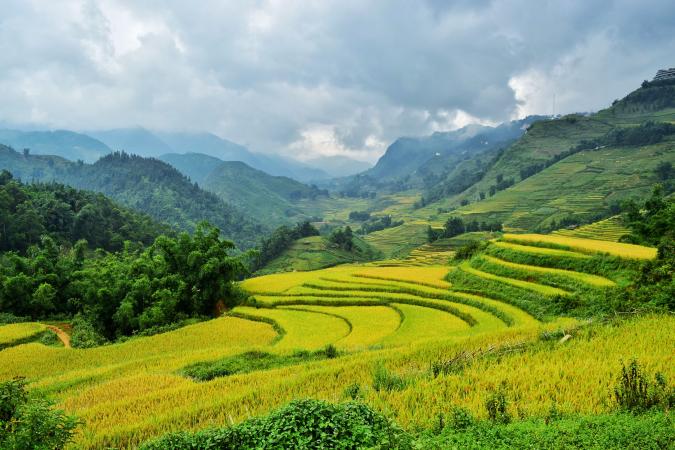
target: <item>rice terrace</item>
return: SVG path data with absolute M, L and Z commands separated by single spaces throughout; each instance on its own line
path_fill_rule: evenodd
M 262 2 L 254 9 L 241 2 L 205 2 L 203 12 L 167 1 L 161 14 L 149 5 L 68 0 L 69 17 L 40 1 L 26 7 L 12 1 L 0 23 L 0 48 L 9 34 L 22 37 L 5 51 L 12 78 L 0 74 L 0 87 L 12 81 L 0 119 L 0 450 L 95 449 L 675 449 L 675 69 L 658 69 L 673 51 L 674 7 L 656 0 L 639 13 L 625 4 L 538 7 L 499 1 L 480 4 L 366 4 Z M 591 14 L 600 35 L 581 26 Z M 600 70 L 588 60 L 605 61 L 613 70 Z M 39 72 L 21 56 L 39 58 Z M 627 35 L 615 34 L 616 21 Z

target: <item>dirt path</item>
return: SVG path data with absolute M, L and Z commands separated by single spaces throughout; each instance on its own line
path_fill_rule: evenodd
M 47 325 L 47 328 L 55 333 L 59 338 L 62 342 L 65 348 L 71 348 L 70 337 L 67 333 L 65 333 L 62 329 L 52 325 Z

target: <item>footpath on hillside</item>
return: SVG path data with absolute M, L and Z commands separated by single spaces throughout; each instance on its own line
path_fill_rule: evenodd
M 47 325 L 47 328 L 55 333 L 59 338 L 62 342 L 65 348 L 71 348 L 70 337 L 67 333 L 60 328 L 57 327 L 52 325 Z

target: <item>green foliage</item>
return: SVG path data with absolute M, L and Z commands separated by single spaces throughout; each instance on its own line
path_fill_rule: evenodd
M 305 221 L 292 228 L 284 225 L 279 227 L 268 237 L 262 239 L 259 246 L 259 250 L 252 264 L 252 272 L 262 268 L 268 263 L 280 255 L 291 246 L 293 242 L 299 239 L 312 236 L 319 236 L 319 231 L 309 222 Z
M 108 342 L 106 338 L 101 335 L 94 327 L 91 322 L 85 319 L 81 314 L 77 314 L 73 319 L 72 322 L 71 345 L 75 348 L 93 348 L 104 344 Z
M 393 221 L 391 215 L 387 215 L 381 217 L 372 219 L 367 222 L 362 224 L 358 232 L 362 235 L 368 234 L 376 231 L 380 231 L 388 228 L 392 228 L 397 227 L 403 224 L 404 222 L 403 220 Z
M 378 364 L 374 369 L 372 375 L 373 389 L 376 391 L 383 391 L 387 392 L 392 391 L 399 391 L 405 389 L 409 382 L 410 381 L 401 376 L 391 372 L 382 364 Z
M 47 235 L 59 245 L 73 246 L 77 241 L 84 239 L 91 248 L 103 248 L 110 251 L 121 250 L 125 241 L 129 241 L 150 244 L 156 236 L 169 231 L 168 227 L 157 224 L 149 216 L 120 207 L 103 195 L 76 189 L 56 183 L 38 184 L 25 184 L 13 179 L 10 173 L 3 170 L 0 174 L 0 251 L 14 251 L 25 253 L 30 246 L 39 242 L 42 236 Z
M 618 377 L 613 393 L 613 397 L 619 409 L 625 410 L 633 413 L 645 411 L 655 407 L 659 407 L 666 409 L 673 407 L 675 400 L 675 387 L 669 387 L 664 377 L 659 373 L 656 374 L 652 382 L 636 360 L 632 360 L 627 366 L 622 364 L 621 374 Z
M 10 450 L 46 450 L 62 448 L 72 440 L 75 428 L 78 426 L 78 422 L 74 417 L 66 415 L 63 411 L 52 408 L 53 404 L 44 398 L 37 396 L 29 396 L 25 388 L 25 382 L 21 379 L 14 379 L 0 383 L 0 448 Z
M 495 423 L 502 424 L 507 424 L 511 422 L 511 417 L 508 411 L 508 401 L 505 393 L 503 387 L 500 387 L 497 391 L 492 393 L 485 402 L 485 406 L 490 420 Z
M 475 423 L 475 419 L 469 410 L 465 408 L 458 406 L 452 406 L 450 413 L 450 426 L 455 430 L 464 430 L 470 427 Z
M 668 413 L 654 412 L 642 415 L 620 414 L 568 417 L 559 419 L 549 423 L 540 419 L 532 419 L 504 424 L 497 424 L 485 421 L 476 422 L 464 428 L 446 427 L 440 435 L 426 433 L 415 441 L 417 448 L 432 449 L 447 449 L 452 448 L 472 450 L 495 449 L 540 449 L 559 450 L 582 449 L 603 450 L 648 449 L 652 450 L 672 448 L 675 442 L 672 431 L 674 426 L 672 417 Z
M 329 242 L 334 245 L 341 249 L 349 252 L 354 248 L 353 233 L 351 227 L 347 226 L 343 229 L 339 228 L 332 232 L 328 239 Z
M 349 214 L 349 220 L 352 221 L 359 221 L 361 222 L 369 220 L 371 216 L 369 212 L 365 211 L 351 211 Z
M 325 349 L 313 352 L 302 351 L 296 352 L 290 355 L 281 355 L 258 351 L 251 351 L 217 360 L 201 362 L 190 365 L 182 369 L 179 373 L 199 381 L 208 381 L 215 378 L 256 371 L 265 370 L 330 358 L 334 358 L 338 356 L 337 350 L 332 346 L 325 347 Z
M 353 400 L 357 400 L 362 397 L 362 388 L 360 384 L 356 383 L 353 383 L 349 385 L 344 389 L 343 395 L 345 398 L 349 398 Z
M 219 230 L 206 224 L 200 224 L 192 237 L 185 232 L 176 237 L 159 236 L 151 246 L 144 250 L 126 246 L 125 251 L 115 254 L 97 251 L 93 257 L 85 258 L 78 245 L 68 250 L 60 250 L 51 238 L 45 236 L 39 246 L 32 247 L 26 257 L 11 253 L 0 255 L 0 308 L 6 312 L 35 319 L 44 318 L 54 314 L 67 315 L 84 314 L 77 318 L 73 338 L 73 345 L 86 347 L 102 343 L 101 336 L 110 339 L 159 326 L 182 321 L 189 317 L 211 316 L 242 301 L 242 295 L 233 282 L 246 273 L 241 258 L 230 255 L 234 248 L 232 242 L 221 240 Z
M 174 433 L 142 445 L 141 449 L 150 450 L 171 448 L 177 450 L 187 449 L 264 448 L 283 448 L 304 449 L 327 448 L 353 449 L 368 448 L 392 448 L 405 449 L 412 448 L 412 439 L 395 424 L 363 404 L 354 402 L 335 404 L 317 400 L 296 400 L 264 417 L 251 419 L 232 427 L 208 430 L 195 433 Z
M 469 259 L 482 250 L 487 247 L 486 243 L 474 240 L 471 240 L 466 244 L 460 247 L 456 252 L 454 256 L 454 260 L 464 260 Z

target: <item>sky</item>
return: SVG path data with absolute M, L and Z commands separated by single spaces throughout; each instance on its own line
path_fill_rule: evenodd
M 342 155 L 373 162 L 395 138 L 452 130 L 470 123 L 494 124 L 528 115 L 593 111 L 603 108 L 653 77 L 658 68 L 675 67 L 675 3 L 671 0 L 614 1 L 608 0 L 524 1 L 444 0 L 271 0 L 267 1 L 167 0 L 2 0 L 0 8 L 0 123 L 4 125 L 32 125 L 54 129 L 92 130 L 139 126 L 160 131 L 211 132 L 260 152 L 281 154 L 305 160 L 319 156 Z

